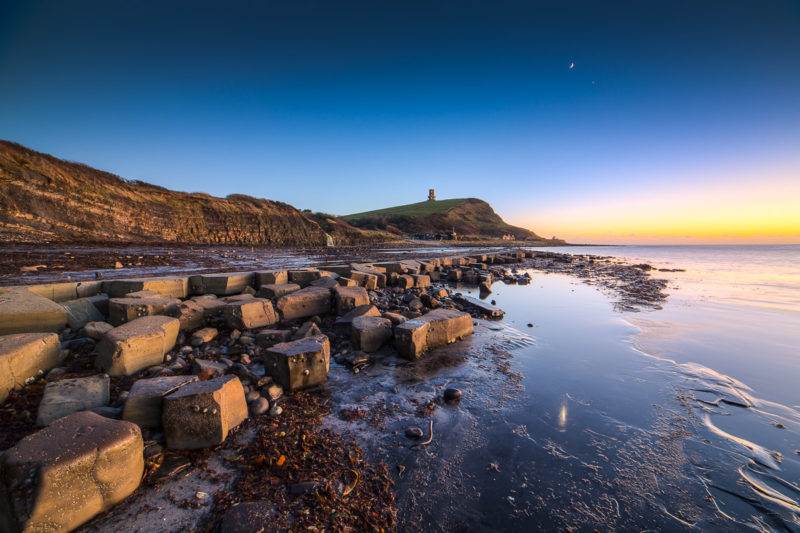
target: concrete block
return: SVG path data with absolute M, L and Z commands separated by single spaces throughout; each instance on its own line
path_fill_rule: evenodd
M 175 313 L 175 308 L 181 305 L 181 301 L 174 298 L 113 298 L 109 300 L 109 322 L 116 327 L 136 319 L 147 316 L 166 315 Z
M 255 282 L 255 272 L 238 272 L 236 273 L 219 273 L 191 276 L 189 279 L 190 287 L 193 294 L 213 294 L 219 296 L 224 296 L 238 294 L 242 292 L 247 287 L 252 287 Z
M 351 279 L 358 285 L 363 287 L 368 290 L 376 290 L 378 287 L 378 275 L 364 272 L 353 271 L 349 277 Z
M 137 319 L 109 331 L 98 345 L 98 354 L 95 361 L 96 366 L 113 376 L 124 375 L 130 375 L 150 366 L 163 363 L 164 356 L 175 344 L 180 326 L 179 319 L 163 316 L 149 316 Z
M 332 295 L 329 289 L 317 287 L 309 287 L 283 296 L 278 299 L 276 306 L 283 320 L 292 320 L 320 314 L 326 314 L 330 312 L 332 307 Z
M 22 288 L 15 288 L 0 294 L 0 335 L 35 332 L 60 332 L 67 324 L 67 313 L 64 307 L 49 299 Z
M 344 287 L 336 285 L 333 290 L 335 305 L 337 314 L 342 315 L 361 305 L 366 305 L 370 303 L 369 296 L 366 289 L 362 287 Z
M 297 284 L 304 288 L 310 285 L 312 281 L 318 280 L 322 277 L 329 277 L 330 273 L 326 271 L 322 271 L 314 269 L 300 269 L 296 270 L 288 270 L 289 282 Z
M 270 300 L 259 298 L 251 298 L 251 299 L 233 303 L 226 304 L 223 311 L 227 325 L 232 328 L 239 329 L 249 329 L 267 326 L 275 323 L 279 321 L 278 313 L 277 315 Z
M 393 331 L 391 321 L 385 318 L 369 316 L 360 316 L 352 320 L 352 338 L 355 348 L 367 352 L 373 352 L 379 349 L 392 338 Z
M 438 309 L 428 313 L 417 319 L 407 321 L 395 327 L 395 346 L 401 355 L 410 359 L 418 359 L 422 353 L 428 350 L 451 343 L 473 333 L 473 323 L 470 314 L 455 310 L 443 309 Z
M 293 391 L 325 383 L 330 364 L 330 344 L 326 335 L 320 335 L 289 342 L 277 344 L 267 349 L 264 355 L 264 364 L 266 372 L 279 384 L 287 390 Z
M 67 313 L 67 322 L 69 327 L 74 330 L 78 330 L 90 322 L 101 322 L 105 320 L 105 316 L 101 313 L 91 300 L 87 298 L 78 299 L 67 301 L 62 303 Z
M 255 284 L 257 289 L 264 285 L 271 284 L 275 285 L 282 284 L 287 284 L 289 280 L 287 271 L 263 271 L 255 273 Z
M 285 330 L 266 329 L 259 331 L 256 335 L 256 345 L 263 347 L 270 347 L 276 344 L 289 341 L 292 334 L 291 330 Z
M 144 278 L 117 280 L 111 280 L 106 282 L 107 292 L 110 298 L 120 298 L 129 293 L 146 290 L 158 293 L 162 298 L 185 298 L 189 296 L 189 277 L 166 277 L 164 278 Z
M 44 372 L 57 365 L 63 360 L 60 356 L 61 348 L 58 335 L 54 333 L 23 333 L 0 336 L 0 404 L 4 402 L 11 390 L 24 386 L 28 379 L 36 377 L 40 372 Z
M 88 377 L 58 380 L 50 382 L 46 385 L 43 396 L 38 409 L 37 425 L 42 426 L 49 425 L 54 421 L 70 414 L 108 405 L 110 397 L 110 381 L 108 376 L 102 375 L 97 375 Z
M 286 294 L 300 290 L 300 285 L 287 283 L 285 284 L 265 284 L 261 286 L 256 294 L 256 297 L 272 299 L 273 298 L 279 298 Z
M 162 425 L 162 403 L 165 396 L 175 391 L 179 388 L 187 384 L 198 380 L 197 376 L 168 376 L 137 380 L 133 385 L 125 402 L 122 417 L 123 419 L 136 424 L 140 427 L 160 429 Z

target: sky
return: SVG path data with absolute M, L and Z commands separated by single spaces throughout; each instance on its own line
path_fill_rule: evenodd
M 299 208 L 341 215 L 425 200 L 430 187 L 442 198 L 476 197 L 488 201 L 508 222 L 579 243 L 800 243 L 800 2 L 763 0 L 709 2 L 702 0 L 540 1 L 266 2 L 99 2 L 75 1 L 0 3 L 0 138 L 120 175 L 184 191 L 224 195 L 240 193 L 287 202 Z

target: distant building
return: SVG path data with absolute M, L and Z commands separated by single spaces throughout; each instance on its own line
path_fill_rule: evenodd
M 436 200 L 435 191 L 434 189 L 429 189 L 429 192 L 428 201 L 434 201 Z

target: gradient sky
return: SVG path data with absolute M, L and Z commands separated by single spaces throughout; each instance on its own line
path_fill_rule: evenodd
M 440 198 L 477 197 L 487 200 L 507 221 L 577 242 L 800 242 L 800 3 L 794 0 L 577 2 L 558 0 L 543 2 L 331 2 L 77 2 L 4 2 L 0 8 L 0 138 L 135 179 L 187 191 L 204 191 L 221 197 L 236 192 L 288 202 L 296 207 L 343 214 L 424 200 L 431 186 Z

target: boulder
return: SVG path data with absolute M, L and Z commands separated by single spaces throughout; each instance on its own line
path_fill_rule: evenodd
M 237 302 L 226 304 L 223 311 L 226 322 L 229 327 L 236 329 L 249 329 L 263 327 L 278 322 L 279 318 L 274 309 L 271 301 L 263 298 L 251 298 L 248 300 L 244 300 Z
M 393 331 L 391 321 L 385 318 L 369 316 L 360 316 L 352 320 L 352 339 L 355 348 L 367 352 L 373 352 L 378 350 L 387 342 L 391 339 Z
M 243 388 L 238 376 L 227 375 L 210 380 L 193 382 L 184 385 L 164 398 L 163 405 L 162 423 L 168 447 L 172 449 L 195 449 L 216 446 L 220 444 L 226 439 L 229 432 L 248 418 L 248 409 Z
M 25 385 L 26 381 L 56 366 L 62 361 L 61 352 L 61 346 L 57 333 L 23 333 L 0 336 L 0 404 L 4 402 L 11 390 Z
M 0 462 L 0 531 L 70 531 L 123 500 L 138 488 L 144 470 L 143 443 L 140 429 L 135 424 L 106 418 L 90 412 L 80 412 L 61 418 L 46 428 L 26 437 L 2 455 Z
M 174 314 L 173 309 L 181 305 L 181 301 L 173 298 L 113 298 L 109 300 L 109 322 L 116 327 L 141 317 L 168 314 Z
M 67 313 L 67 324 L 72 330 L 77 330 L 85 326 L 87 323 L 95 321 L 104 321 L 105 317 L 92 302 L 89 298 L 82 298 L 68 301 L 62 303 Z
M 291 330 L 285 330 L 266 329 L 259 331 L 256 335 L 256 345 L 263 347 L 270 347 L 276 344 L 289 341 L 292 334 Z
M 410 359 L 416 359 L 426 351 L 455 341 L 473 333 L 473 324 L 471 316 L 467 313 L 446 309 L 436 309 L 416 319 L 407 321 L 395 327 L 395 346 L 401 355 Z
M 67 312 L 64 307 L 49 299 L 22 288 L 15 288 L 0 294 L 0 335 L 34 332 L 60 332 L 67 324 Z
M 95 361 L 96 366 L 113 376 L 130 375 L 150 366 L 162 363 L 165 355 L 175 344 L 179 332 L 180 324 L 179 319 L 163 316 L 149 316 L 136 319 L 126 324 L 109 331 L 98 345 L 98 354 Z
M 264 285 L 271 284 L 288 284 L 289 280 L 287 271 L 263 271 L 255 273 L 255 280 L 256 288 L 259 288 Z
M 217 337 L 219 331 L 215 328 L 203 328 L 193 333 L 190 342 L 191 346 L 200 346 L 205 343 L 209 342 Z
M 108 406 L 110 397 L 110 381 L 108 376 L 102 375 L 96 375 L 87 377 L 60 380 L 50 382 L 46 385 L 43 397 L 39 405 L 37 421 L 38 426 L 45 426 L 56 420 L 73 413 L 99 407 Z
M 137 380 L 133 385 L 126 399 L 122 415 L 123 419 L 136 424 L 141 427 L 159 429 L 162 423 L 162 402 L 164 397 L 181 387 L 197 380 L 197 376 L 168 376 Z
M 224 296 L 238 294 L 254 284 L 255 280 L 255 273 L 251 272 L 240 272 L 236 273 L 218 273 L 192 276 L 189 278 L 190 288 L 194 294 L 213 294 L 219 296 Z
M 272 299 L 273 298 L 279 298 L 286 294 L 300 290 L 300 285 L 287 283 L 285 284 L 265 284 L 261 286 L 256 294 L 256 297 Z
M 320 287 L 307 287 L 307 288 L 285 295 L 278 299 L 276 306 L 283 320 L 287 321 L 322 314 L 326 314 L 331 311 L 332 301 L 331 291 L 329 289 Z
M 336 311 L 338 315 L 343 315 L 357 307 L 363 305 L 367 305 L 370 303 L 369 296 L 366 289 L 362 287 L 345 287 L 336 285 L 333 289 Z
M 119 298 L 131 293 L 145 290 L 157 293 L 163 298 L 186 298 L 189 294 L 189 277 L 169 277 L 165 278 L 147 278 L 116 280 L 107 281 L 107 291 L 110 298 Z
M 267 373 L 286 390 L 294 391 L 323 383 L 326 381 L 330 363 L 330 344 L 327 336 L 323 335 L 277 344 L 267 349 L 264 355 L 264 366 Z
M 322 277 L 327 277 L 331 274 L 326 271 L 321 271 L 314 269 L 300 269 L 296 270 L 288 270 L 289 281 L 299 285 L 302 287 L 306 287 L 310 285 L 312 281 L 318 280 Z

